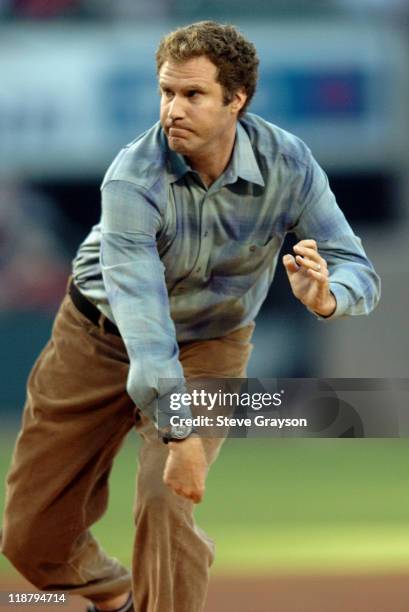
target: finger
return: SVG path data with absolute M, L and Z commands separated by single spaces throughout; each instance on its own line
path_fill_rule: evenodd
M 300 254 L 306 256 L 322 265 L 327 262 L 321 256 L 318 251 L 308 247 L 298 246 L 300 245 L 294 245 L 294 250 L 296 254 Z
M 322 284 L 327 283 L 328 283 L 328 273 L 318 272 L 314 270 L 310 269 L 309 268 L 307 272 L 309 276 L 310 276 L 315 280 Z
M 204 494 L 204 487 L 199 488 L 196 490 L 187 489 L 169 479 L 168 481 L 164 480 L 165 484 L 169 487 L 174 494 L 185 498 L 195 503 L 199 503 L 202 501 Z
M 313 239 L 304 239 L 300 241 L 294 246 L 298 246 L 310 248 L 314 249 L 315 251 L 319 251 L 318 250 L 317 242 Z
M 194 503 L 197 504 L 201 502 L 203 497 L 203 492 L 201 493 L 197 491 L 185 490 L 186 489 L 181 489 L 177 491 L 177 494 Z
M 308 257 L 303 257 L 299 255 L 296 256 L 296 261 L 298 265 L 303 267 L 304 268 L 310 269 L 324 274 L 328 274 L 328 271 L 326 266 L 324 264 L 324 266 L 317 262 L 307 258 Z
M 167 483 L 167 485 L 171 490 L 173 494 L 187 498 L 188 498 L 188 495 L 183 487 L 174 483 L 170 482 L 171 483 Z
M 314 268 L 318 271 L 327 269 L 327 261 L 316 252 L 311 249 L 301 248 L 297 248 L 296 260 L 299 265 L 301 265 L 301 261 L 299 257 L 301 255 L 304 260 L 308 261 L 313 262 Z
M 174 493 L 179 494 L 179 492 L 181 489 L 173 480 L 173 479 L 168 477 L 164 477 L 163 480 L 164 484 L 174 492 Z
M 283 264 L 286 269 L 288 275 L 296 272 L 300 269 L 296 262 L 294 257 L 290 254 L 286 254 L 282 259 Z
M 196 504 L 200 503 L 202 500 L 204 496 L 204 489 L 201 489 L 191 495 L 190 499 Z

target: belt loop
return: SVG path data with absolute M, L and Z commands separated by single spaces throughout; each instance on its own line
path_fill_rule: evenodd
M 71 273 L 68 277 L 67 283 L 66 286 L 66 293 L 68 293 L 72 282 L 73 281 L 73 277 Z
M 105 315 L 101 313 L 99 318 L 98 321 L 98 326 L 104 334 L 106 333 L 105 324 L 105 323 L 107 319 Z

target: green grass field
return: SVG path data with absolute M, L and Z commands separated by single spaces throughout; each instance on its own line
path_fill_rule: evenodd
M 408 483 L 409 445 L 407 439 L 315 440 L 235 440 L 227 441 L 217 462 L 210 472 L 205 500 L 196 510 L 197 521 L 217 543 L 217 554 L 214 572 L 224 574 L 311 573 L 392 572 L 409 570 L 409 488 Z M 109 551 L 123 562 L 129 564 L 133 538 L 132 507 L 136 469 L 137 438 L 131 433 L 116 461 L 111 480 L 111 495 L 109 511 L 93 531 Z M 9 462 L 15 431 L 1 434 L 0 475 L 3 483 Z M 7 561 L 0 557 L 0 570 L 3 574 L 11 570 Z M 3 507 L 4 487 L 0 491 L 0 506 Z

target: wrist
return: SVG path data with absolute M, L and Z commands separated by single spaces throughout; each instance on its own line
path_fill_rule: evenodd
M 193 432 L 186 437 L 187 438 L 179 439 L 170 439 L 168 442 L 169 450 L 176 450 L 182 446 L 184 446 L 183 442 L 184 443 L 187 443 L 192 440 L 196 439 L 200 439 L 200 437 L 197 432 Z
M 192 436 L 193 434 L 197 434 L 196 430 L 193 426 L 182 424 L 184 425 L 171 426 L 164 431 L 162 431 L 162 440 L 165 444 L 174 443 L 178 444 Z
M 324 317 L 328 317 L 332 315 L 335 311 L 337 306 L 337 302 L 335 297 L 333 293 L 330 291 L 328 296 L 324 303 L 317 308 L 314 309 L 314 312 L 320 316 Z

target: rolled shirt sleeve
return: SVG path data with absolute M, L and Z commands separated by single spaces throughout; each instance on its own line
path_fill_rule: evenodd
M 156 401 L 167 397 L 173 392 L 184 392 L 184 374 L 179 359 L 179 352 L 174 324 L 171 318 L 163 265 L 160 259 L 156 244 L 156 235 L 160 231 L 162 220 L 160 212 L 144 188 L 123 180 L 112 180 L 102 187 L 102 212 L 101 267 L 109 304 L 127 350 L 130 362 L 127 391 L 139 409 L 152 418 L 159 430 L 169 425 L 171 412 L 166 401 Z M 178 416 L 190 418 L 191 412 L 187 406 L 178 410 Z
M 293 230 L 299 240 L 310 238 L 316 240 L 319 253 L 328 264 L 330 289 L 337 301 L 336 311 L 328 317 L 322 317 L 314 312 L 318 319 L 327 320 L 337 319 L 343 316 L 369 314 L 376 306 L 380 297 L 380 279 L 362 247 L 361 239 L 354 233 L 338 205 L 329 185 L 327 176 L 309 152 L 309 159 L 299 193 L 299 201 L 303 209 Z

